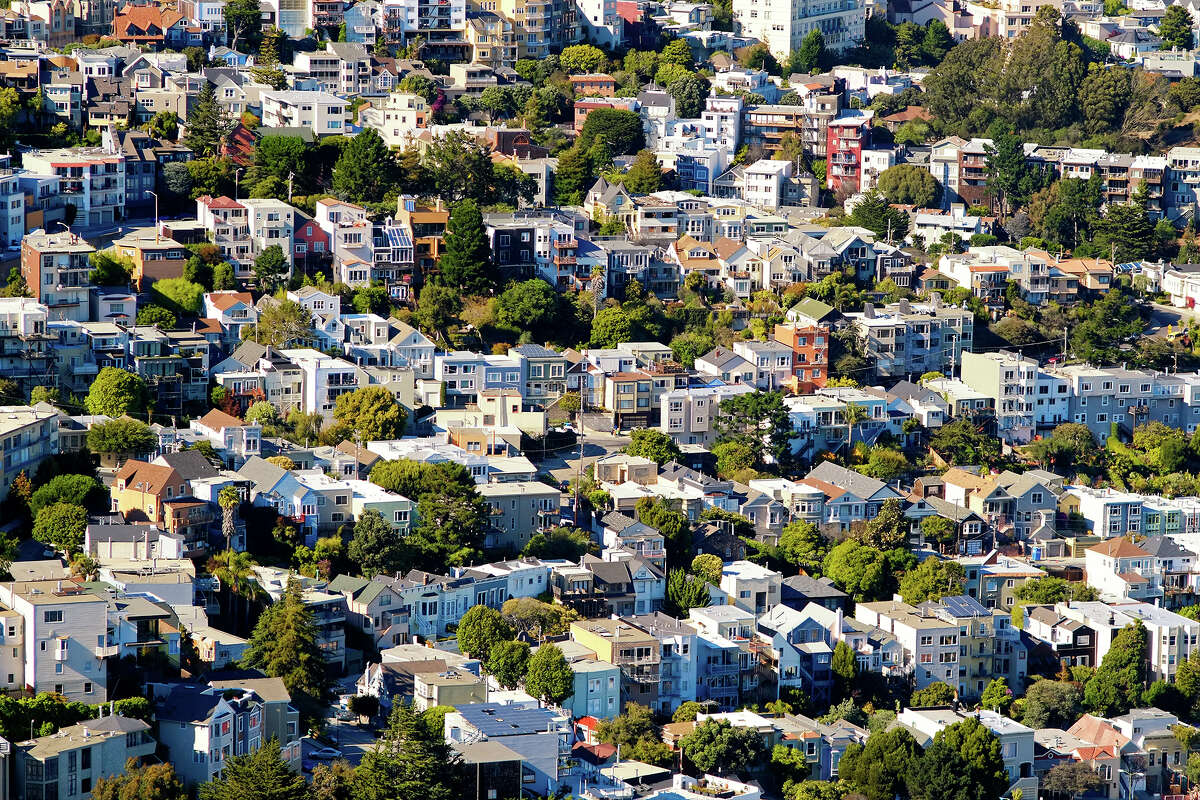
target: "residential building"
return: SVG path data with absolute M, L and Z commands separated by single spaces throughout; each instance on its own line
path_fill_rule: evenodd
M 150 725 L 142 720 L 111 715 L 65 727 L 54 734 L 19 743 L 12 755 L 16 797 L 43 798 L 56 797 L 62 800 L 79 800 L 90 796 L 95 783 L 102 778 L 111 778 L 124 774 L 129 760 L 139 764 L 153 756 L 157 745 L 150 733 Z
M 84 322 L 90 319 L 90 288 L 89 276 L 92 269 L 89 258 L 96 249 L 85 240 L 68 230 L 52 233 L 39 230 L 26 235 L 21 241 L 21 273 L 34 298 L 47 308 L 47 320 L 67 320 Z
M 786 4 L 774 4 L 760 0 L 736 0 L 733 6 L 733 18 L 743 35 L 765 42 L 773 54 L 782 57 L 800 48 L 805 37 L 813 30 L 821 31 L 829 49 L 840 51 L 853 46 L 863 39 L 866 11 L 865 3 L 854 0 L 839 0 L 833 3 L 816 3 L 805 0 L 791 0 Z
M 884 377 L 918 376 L 932 370 L 952 374 L 963 352 L 972 350 L 974 327 L 974 315 L 970 310 L 944 306 L 936 300 L 931 305 L 916 305 L 903 300 L 880 310 L 868 304 L 863 311 L 846 315 L 861 341 L 877 375 Z
M 0 407 L 0 454 L 4 458 L 0 470 L 0 493 L 6 496 L 13 479 L 23 471 L 27 476 L 35 474 L 38 466 L 47 458 L 58 451 L 57 434 L 57 413 L 50 409 L 8 405 Z
M 485 547 L 515 554 L 521 552 L 534 534 L 546 531 L 558 525 L 561 518 L 561 492 L 556 488 L 541 482 L 516 481 L 480 485 L 479 491 L 490 510 L 489 522 L 485 538 Z
M 125 215 L 125 156 L 109 153 L 102 148 L 83 147 L 52 150 L 33 150 L 23 153 L 22 160 L 24 169 L 35 175 L 53 175 L 59 178 L 60 194 L 69 195 L 77 210 L 74 226 L 78 228 L 97 228 L 112 225 Z
M 310 91 L 291 90 L 262 92 L 261 96 L 262 110 L 262 123 L 264 127 L 306 128 L 318 136 L 333 135 L 343 135 L 346 131 L 348 102 L 339 97 L 324 91 Z
M 502 744 L 521 756 L 522 788 L 542 796 L 553 796 L 567 776 L 572 734 L 568 718 L 555 710 L 547 708 L 531 708 L 516 704 L 485 703 L 461 705 L 445 715 L 445 738 L 452 744 L 491 742 Z
M 662 644 L 657 637 L 626 620 L 615 617 L 607 619 L 590 619 L 571 623 L 570 632 L 571 640 L 594 652 L 599 660 L 617 666 L 621 671 L 621 707 L 632 701 L 653 708 L 658 708 L 661 691 Z

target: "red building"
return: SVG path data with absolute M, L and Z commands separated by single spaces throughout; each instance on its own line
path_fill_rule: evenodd
M 295 214 L 295 226 L 293 235 L 294 263 L 307 274 L 311 274 L 311 270 L 325 266 L 330 260 L 331 255 L 330 236 L 313 219 L 298 210 Z
M 844 196 L 860 191 L 862 176 L 862 150 L 870 148 L 870 133 L 873 110 L 847 109 L 839 116 L 829 122 L 827 134 L 827 186 L 835 195 Z
M 793 389 L 799 394 L 809 393 L 825 386 L 829 376 L 830 361 L 829 356 L 833 320 L 838 314 L 831 306 L 808 297 L 789 310 L 789 323 L 775 325 L 771 338 L 793 350 Z
M 613 98 L 593 97 L 574 101 L 574 130 L 577 134 L 582 131 L 584 124 L 589 113 L 598 108 L 615 108 L 633 111 L 637 99 L 629 98 Z

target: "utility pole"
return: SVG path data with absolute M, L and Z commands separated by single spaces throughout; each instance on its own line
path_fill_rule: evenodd
M 291 203 L 293 194 L 293 186 L 294 172 L 289 170 L 288 179 L 288 202 Z

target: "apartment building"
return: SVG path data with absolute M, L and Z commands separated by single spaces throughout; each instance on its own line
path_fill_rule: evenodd
M 247 206 L 230 198 L 223 196 L 215 198 L 205 195 L 197 199 L 197 220 L 208 232 L 213 243 L 220 249 L 222 257 L 234 264 L 235 274 L 245 277 L 250 277 L 254 253 L 250 233 Z
M 55 382 L 58 365 L 62 360 L 55 345 L 56 333 L 48 328 L 49 308 L 29 297 L 0 298 L 0 374 L 18 383 L 22 396 L 36 386 L 52 386 Z M 24 398 L 0 396 L 0 403 L 15 403 Z
M 402 148 L 413 144 L 420 131 L 428 127 L 431 116 L 426 100 L 419 95 L 403 92 L 391 92 L 383 98 L 376 100 L 371 107 L 362 109 L 360 113 L 360 119 L 363 125 L 374 128 L 389 147 Z
M 420 34 L 425 41 L 422 50 L 422 55 L 431 58 L 443 59 L 451 62 L 467 60 L 470 48 L 465 40 L 468 0 L 382 0 L 380 15 L 382 33 L 389 44 L 407 44 L 412 37 Z
M 25 200 L 18 176 L 11 165 L 11 156 L 3 154 L 0 158 L 0 247 L 15 247 L 19 245 L 26 231 Z
M 328 92 L 314 90 L 265 91 L 261 94 L 262 112 L 262 123 L 264 127 L 309 128 L 316 136 L 335 135 L 344 135 L 348 120 L 348 102 Z
M 70 201 L 76 208 L 75 228 L 95 228 L 111 225 L 123 217 L 125 210 L 125 155 L 109 153 L 98 147 L 31 150 L 22 155 L 23 168 L 31 174 L 55 176 L 59 178 L 61 194 L 70 195 Z
M 40 410 L 28 406 L 6 405 L 0 407 L 0 455 L 3 459 L 0 464 L 0 493 L 6 495 L 13 479 L 22 472 L 32 476 L 42 461 L 58 451 L 57 440 L 57 412 L 50 410 Z
M 897 600 L 856 604 L 855 618 L 895 636 L 903 647 L 906 664 L 912 671 L 917 688 L 923 688 L 934 682 L 943 682 L 953 687 L 960 698 L 978 698 L 993 678 L 1003 676 L 1011 683 L 1022 680 L 1027 672 L 1027 655 L 1017 630 L 1012 627 L 1009 611 L 985 608 L 975 599 L 964 595 L 944 598 L 936 604 L 928 603 L 915 607 Z
M 24 651 L 23 684 L 31 692 L 55 692 L 71 700 L 92 704 L 106 701 L 107 658 L 118 653 L 108 640 L 108 603 L 104 598 L 87 592 L 70 582 L 48 580 L 0 583 L 0 602 L 22 617 L 22 640 L 14 643 Z
M 743 609 L 756 614 L 762 614 L 780 603 L 782 575 L 779 573 L 748 561 L 734 561 L 723 566 L 720 582 L 720 588 L 728 597 L 731 603 Z
M 96 248 L 69 230 L 49 233 L 39 229 L 24 237 L 21 243 L 21 273 L 35 299 L 47 308 L 47 320 L 69 320 L 83 322 L 90 318 L 89 277 L 92 268 L 89 258 Z
M 874 112 L 870 110 L 846 109 L 836 118 L 828 122 L 826 152 L 828 189 L 842 196 L 856 193 L 867 187 L 864 165 L 864 151 L 869 149 L 871 142 L 871 126 Z
M 662 645 L 659 638 L 628 621 L 620 618 L 582 620 L 570 624 L 570 639 L 594 652 L 599 660 L 617 666 L 621 671 L 621 705 L 634 702 L 658 709 L 661 689 Z
M 1157 557 L 1123 537 L 1116 537 L 1088 548 L 1084 553 L 1087 584 L 1098 590 L 1102 599 L 1113 601 L 1130 600 L 1155 604 L 1161 603 L 1164 593 L 1162 564 Z
M 1174 683 L 1178 664 L 1196 648 L 1200 634 L 1200 623 L 1159 607 L 1141 602 L 1108 603 L 1097 601 L 1072 601 L 1055 605 L 1055 611 L 1067 618 L 1084 624 L 1096 633 L 1095 665 L 1099 665 L 1108 651 L 1116 635 L 1127 626 L 1139 620 L 1147 630 L 1149 676 L 1151 681 L 1160 680 Z
M 181 684 L 156 686 L 156 717 L 159 723 L 159 737 L 180 779 L 190 788 L 209 781 L 219 776 L 229 758 L 253 753 L 272 737 L 278 738 L 283 760 L 294 770 L 299 771 L 301 753 L 299 714 L 291 705 L 290 696 L 279 678 L 216 681 L 207 685 Z
M 575 4 L 564 0 L 485 0 L 480 4 L 485 11 L 493 11 L 512 22 L 518 46 L 518 58 L 541 59 L 578 39 L 578 27 Z
M 970 310 L 944 306 L 936 299 L 929 305 L 916 305 L 903 300 L 879 310 L 869 304 L 860 312 L 846 314 L 874 366 L 876 374 L 881 377 L 918 376 L 929 371 L 939 371 L 952 374 L 963 353 L 972 349 L 975 316 Z
M 246 199 L 239 202 L 246 208 L 246 222 L 254 256 L 261 254 L 266 248 L 277 245 L 282 249 L 285 260 L 291 265 L 294 251 L 293 242 L 296 226 L 296 210 L 286 202 L 271 198 L 263 199 Z M 240 272 L 235 269 L 235 274 L 240 277 Z
M 158 744 L 150 733 L 150 725 L 142 720 L 111 715 L 65 727 L 54 734 L 18 743 L 12 755 L 17 798 L 57 798 L 61 800 L 82 800 L 89 797 L 97 780 L 125 774 L 129 759 L 139 764 L 153 755 Z
M 292 72 L 296 83 L 308 85 L 325 93 L 349 96 L 369 94 L 371 85 L 371 56 L 365 45 L 349 42 L 326 42 L 324 50 L 308 52 L 300 51 L 294 55 Z
M 140 292 L 147 292 L 156 280 L 183 277 L 186 263 L 191 253 L 184 246 L 153 228 L 135 228 L 113 242 L 113 249 L 118 256 L 128 260 L 134 265 L 130 283 Z
M 767 44 L 773 54 L 783 57 L 798 49 L 806 36 L 813 30 L 820 30 L 829 49 L 841 51 L 858 44 L 864 36 L 866 5 L 858 0 L 835 0 L 831 2 L 815 2 L 811 0 L 791 0 L 785 3 L 775 3 L 764 0 L 735 0 L 732 9 L 733 18 L 743 36 L 759 39 Z
M 970 387 L 996 400 L 995 414 L 998 437 L 1011 444 L 1025 444 L 1031 440 L 1035 431 L 1034 402 L 1037 386 L 1038 361 L 1014 353 L 1003 351 L 977 354 L 969 352 L 961 353 L 961 380 Z
M 490 510 L 489 523 L 485 540 L 485 547 L 515 553 L 521 552 L 534 534 L 543 532 L 558 525 L 560 518 L 561 493 L 558 489 L 541 482 L 516 481 L 512 482 L 483 484 L 478 488 Z

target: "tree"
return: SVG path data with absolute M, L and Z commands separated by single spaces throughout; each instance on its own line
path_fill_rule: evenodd
M 967 419 L 958 419 L 953 422 L 942 426 L 930 437 L 930 446 L 944 459 L 953 465 L 968 464 L 982 464 L 989 465 L 996 462 L 1000 456 L 1000 448 L 998 440 L 994 437 L 986 436 Z
M 225 4 L 223 11 L 231 49 L 247 52 L 256 50 L 262 35 L 262 12 L 258 0 L 233 0 Z
M 621 178 L 622 185 L 630 192 L 634 194 L 647 194 L 659 191 L 663 188 L 663 182 L 662 169 L 653 151 L 646 149 L 639 151 L 632 164 Z
M 1084 699 L 1086 706 L 1094 713 L 1101 716 L 1114 716 L 1126 713 L 1139 704 L 1142 692 L 1146 686 L 1148 649 L 1147 630 L 1139 619 L 1117 633 L 1094 676 L 1085 686 Z
M 251 72 L 256 82 L 270 86 L 277 91 L 287 88 L 287 77 L 279 65 L 279 44 L 284 34 L 280 29 L 274 28 L 262 35 L 261 42 L 255 64 Z
M 633 339 L 633 323 L 626 311 L 620 307 L 608 307 L 600 310 L 593 319 L 591 334 L 591 343 L 593 347 L 610 348 Z
M 1023 195 L 1023 189 L 1027 188 L 1027 179 L 1029 167 L 1025 159 L 1022 140 L 1013 133 L 1006 132 L 995 139 L 993 144 L 985 147 L 988 186 L 1000 199 L 1001 213 L 1006 214 L 1008 209 L 1020 206 Z
M 254 161 L 251 173 L 254 183 L 273 178 L 277 179 L 281 187 L 286 186 L 290 173 L 300 177 L 307 172 L 306 165 L 309 155 L 305 141 L 300 136 L 288 136 L 272 134 L 263 136 L 257 142 L 254 152 Z
M 922 209 L 936 207 L 940 200 L 942 187 L 937 180 L 929 171 L 914 164 L 898 164 L 887 169 L 879 175 L 877 187 L 889 203 L 912 205 Z
M 35 515 L 44 508 L 58 502 L 62 502 L 91 508 L 95 510 L 106 509 L 108 505 L 107 490 L 93 477 L 87 474 L 58 474 L 48 482 L 34 491 L 29 501 L 30 510 Z
M 440 282 L 444 285 L 466 293 L 477 294 L 485 291 L 495 283 L 488 273 L 490 261 L 490 247 L 479 208 L 473 200 L 463 200 L 454 207 L 450 215 L 443 251 L 439 262 Z
M 723 562 L 719 556 L 712 554 L 700 554 L 693 559 L 691 565 L 691 573 L 698 579 L 706 582 L 715 586 L 719 585 L 723 571 Z
M 989 682 L 981 696 L 980 702 L 983 708 L 1006 714 L 1014 699 L 1012 690 L 1008 686 L 1005 677 L 998 677 Z
M 522 552 L 521 556 L 545 559 L 563 559 L 577 563 L 582 555 L 593 551 L 594 545 L 588 531 L 564 527 L 558 527 L 549 531 L 533 533 Z
M 856 602 L 875 600 L 883 596 L 888 582 L 886 573 L 887 561 L 882 552 L 875 548 L 864 545 L 852 539 L 847 539 L 833 547 L 824 559 L 824 573 L 836 583 L 841 589 L 851 595 Z
M 588 113 L 580 134 L 581 147 L 590 148 L 597 139 L 603 140 L 612 155 L 631 155 L 637 153 L 645 147 L 645 138 L 641 120 L 637 113 L 623 109 L 613 108 L 598 108 Z
M 533 639 L 541 640 L 548 636 L 566 633 L 570 621 L 578 616 L 575 612 L 561 605 L 547 603 L 531 597 L 507 599 L 501 608 L 501 612 L 505 620 L 517 631 Z
M 328 687 L 325 658 L 317 640 L 318 634 L 311 609 L 304 604 L 301 584 L 294 578 L 290 578 L 280 601 L 269 605 L 258 618 L 241 661 L 242 667 L 260 669 L 269 677 L 280 677 L 294 699 L 304 707 L 323 701 Z
M 697 714 L 705 712 L 705 705 L 695 701 L 685 701 L 676 708 L 672 716 L 672 722 L 692 722 L 696 720 Z
M 904 779 L 920 758 L 921 748 L 909 732 L 903 726 L 871 734 L 865 745 L 853 743 L 848 746 L 839 764 L 839 777 L 850 783 L 869 800 L 891 800 L 904 793 Z
M 832 656 L 831 669 L 837 685 L 839 697 L 848 697 L 854 685 L 857 674 L 857 656 L 845 641 L 839 640 L 836 644 Z
M 927 62 L 935 65 L 941 62 L 947 53 L 955 44 L 953 38 L 944 22 L 939 19 L 934 19 L 927 24 L 925 36 L 922 41 L 921 48 Z
M 278 740 L 273 737 L 260 747 L 243 755 L 233 755 L 225 761 L 220 778 L 200 786 L 198 794 L 200 800 L 309 800 L 308 786 L 304 777 L 291 769 L 282 758 Z
M 793 564 L 808 574 L 814 576 L 819 576 L 825 559 L 829 552 L 830 543 L 814 523 L 802 520 L 796 520 L 787 524 L 780 533 L 778 545 L 779 555 L 789 563 Z
M 720 773 L 737 772 L 757 762 L 764 754 L 764 746 L 758 731 L 748 728 L 735 728 L 727 721 L 706 720 L 680 740 L 680 748 L 689 761 L 703 773 Z
M 199 313 L 203 308 L 204 287 L 199 284 L 190 282 L 183 278 L 167 278 L 156 280 L 151 289 L 152 294 L 160 304 L 178 313 L 195 314 Z
M 188 113 L 186 133 L 184 139 L 184 144 L 200 157 L 212 157 L 219 154 L 222 144 L 232 130 L 233 126 L 216 97 L 215 86 L 212 82 L 205 81 L 202 86 L 195 105 Z M 261 12 L 258 8 L 258 0 L 233 0 L 224 6 L 228 21 L 231 9 L 236 13 L 252 3 L 254 9 L 253 13 L 261 26 Z
M 910 522 L 904 514 L 903 507 L 897 499 L 885 500 L 875 517 L 863 523 L 857 523 L 852 527 L 851 537 L 865 544 L 883 550 L 906 546 L 907 542 Z
M 1126 70 L 1109 70 L 1100 65 L 1092 65 L 1080 88 L 1079 105 L 1084 117 L 1086 129 L 1092 133 L 1103 133 L 1119 129 L 1130 106 L 1133 93 L 1132 75 Z
M 373 748 L 365 753 L 353 780 L 353 800 L 457 800 L 464 795 L 464 777 L 460 756 L 446 743 L 443 731 L 434 731 L 407 703 L 397 702 L 393 706 L 386 731 Z
M 241 503 L 241 497 L 236 487 L 228 485 L 221 488 L 218 494 L 217 502 L 222 511 L 222 534 L 226 548 L 231 547 L 233 540 L 236 535 L 236 516 L 237 510 Z
M 1169 5 L 1159 24 L 1158 34 L 1164 49 L 1191 50 L 1194 44 L 1193 27 L 1193 19 L 1185 7 Z
M 1068 795 L 1071 799 L 1091 791 L 1098 791 L 1106 785 L 1100 775 L 1085 762 L 1068 760 L 1052 767 L 1041 779 L 1041 787 L 1050 792 Z
M 559 55 L 559 63 L 563 70 L 570 74 L 578 74 L 593 73 L 599 70 L 606 60 L 605 52 L 591 45 L 582 44 L 565 47 Z
M 175 328 L 178 321 L 175 313 L 159 305 L 149 304 L 138 309 L 136 317 L 136 324 L 156 327 L 161 330 L 169 330 Z
M 528 643 L 517 641 L 504 641 L 496 644 L 492 647 L 485 666 L 487 670 L 497 681 L 502 688 L 509 689 L 515 689 L 524 677 L 530 657 L 530 647 Z
M 340 395 L 336 399 L 333 415 L 336 421 L 350 430 L 358 441 L 390 440 L 400 438 L 405 430 L 408 414 L 387 389 L 381 386 L 364 386 L 352 392 Z
M 273 302 L 264 303 L 257 322 L 252 326 L 243 326 L 242 337 L 276 349 L 307 343 L 311 338 L 311 313 L 303 306 L 291 300 L 273 300 Z
M 691 48 L 687 41 L 682 39 L 673 39 L 664 45 L 659 54 L 660 63 L 676 64 L 691 70 L 694 66 L 694 60 Z
M 814 27 L 802 40 L 794 62 L 795 72 L 806 73 L 811 73 L 819 69 L 826 56 L 825 47 L 825 40 L 822 32 Z
M 87 432 L 86 440 L 88 449 L 96 453 L 132 456 L 148 452 L 158 439 L 146 424 L 128 417 L 118 417 L 109 421 L 93 425 Z
M 418 567 L 425 569 L 443 569 L 447 566 L 457 566 L 471 563 L 482 556 L 481 548 L 489 507 L 472 487 L 469 491 L 460 489 L 427 492 L 419 498 L 417 508 L 418 525 L 409 535 L 407 542 L 411 547 Z
M 666 86 L 666 90 L 676 102 L 676 113 L 679 118 L 699 118 L 704 109 L 709 92 L 709 82 L 704 78 L 694 73 L 689 73 L 673 78 Z
M 923 689 L 917 690 L 911 695 L 909 705 L 914 708 L 933 707 L 953 704 L 955 697 L 955 691 L 948 685 L 939 681 L 935 681 Z
M 593 178 L 592 168 L 585 149 L 577 141 L 575 145 L 560 153 L 558 165 L 555 175 L 556 202 L 561 205 L 577 205 L 581 204 Z
M 277 426 L 282 422 L 278 411 L 269 401 L 261 400 L 253 403 L 249 406 L 243 416 L 244 421 L 248 424 L 257 424 L 261 426 Z
M 676 568 L 669 571 L 666 589 L 666 603 L 667 613 L 678 618 L 686 617 L 689 609 L 707 607 L 710 601 L 710 595 L 707 583 L 687 574 L 682 568 Z
M 1083 314 L 1083 320 L 1073 328 L 1071 338 L 1072 353 L 1077 357 L 1098 365 L 1114 363 L 1121 358 L 1121 344 L 1139 336 L 1144 331 L 1145 323 L 1132 296 L 1124 289 L 1116 287 L 1107 292 Z
M 383 518 L 380 512 L 374 509 L 367 509 L 361 513 L 355 524 L 347 552 L 348 556 L 358 567 L 361 572 L 369 578 L 382 574 L 389 575 L 400 572 L 410 560 L 410 555 L 401 532 Z
M 476 605 L 467 611 L 458 624 L 457 639 L 460 651 L 469 657 L 486 663 L 493 647 L 501 642 L 510 641 L 515 638 L 515 631 L 496 609 L 481 605 Z
M 714 424 L 719 442 L 738 441 L 750 445 L 754 450 L 757 459 L 762 462 L 769 458 L 776 462 L 782 461 L 790 450 L 792 428 L 781 392 L 756 391 L 733 396 L 722 400 Z
M 928 516 L 921 519 L 919 526 L 922 535 L 926 543 L 936 544 L 943 550 L 956 542 L 958 533 L 957 527 L 954 522 L 946 518 L 938 516 Z
M 90 254 L 89 259 L 92 269 L 88 280 L 93 284 L 99 286 L 128 286 L 133 265 L 126 259 L 121 259 L 106 251 L 97 251 Z
M 84 405 L 89 414 L 117 417 L 127 414 L 145 413 L 149 403 L 149 392 L 144 380 L 135 374 L 116 367 L 103 367 L 92 384 L 84 400 Z
M 35 516 L 32 532 L 33 538 L 69 555 L 79 552 L 82 546 L 87 522 L 87 510 L 79 505 L 59 501 L 44 508 Z
M 499 296 L 496 312 L 497 323 L 518 330 L 528 329 L 532 331 L 546 332 L 554 322 L 558 306 L 558 294 L 546 281 L 536 278 L 512 284 Z
M 906 213 L 889 205 L 887 198 L 878 190 L 871 190 L 858 199 L 847 219 L 848 224 L 871 230 L 877 238 L 892 241 L 902 238 L 907 235 L 909 227 L 909 219 Z
M 631 434 L 631 442 L 626 448 L 626 453 L 632 456 L 649 458 L 659 465 L 678 459 L 680 455 L 680 450 L 673 438 L 657 429 L 652 428 L 634 429 Z
M 237 284 L 234 274 L 232 265 L 228 262 L 221 261 L 213 266 L 213 287 L 216 291 L 235 289 Z
M 927 601 L 936 601 L 946 596 L 962 595 L 965 584 L 965 573 L 962 566 L 958 562 L 945 560 L 933 556 L 925 559 L 917 568 L 904 575 L 900 581 L 899 590 L 904 602 L 914 605 Z
M 560 704 L 574 693 L 574 674 L 559 648 L 553 644 L 545 643 L 538 647 L 529 660 L 525 681 L 525 689 L 527 693 L 547 703 Z
M 1083 698 L 1079 687 L 1074 683 L 1043 679 L 1036 681 L 1027 688 L 1022 705 L 1023 710 L 1022 723 L 1034 729 L 1061 727 L 1066 727 L 1078 719 Z
M 173 766 L 169 763 L 154 763 L 139 766 L 133 758 L 126 762 L 124 771 L 109 777 L 100 777 L 94 783 L 91 794 L 92 800 L 187 800 L 187 791 L 176 775 Z
M 381 201 L 395 183 L 396 165 L 393 155 L 378 133 L 372 128 L 368 127 L 352 138 L 342 150 L 333 170 L 333 188 L 335 193 L 343 199 L 359 202 L 375 203 Z
M 254 260 L 253 271 L 260 290 L 266 293 L 270 293 L 280 286 L 287 276 L 290 270 L 286 257 L 280 245 L 270 245 L 261 252 Z
M 907 779 L 909 793 L 913 800 L 982 800 L 1001 796 L 1009 787 L 1009 777 L 1004 765 L 999 739 L 976 719 L 971 717 L 938 732 Z

